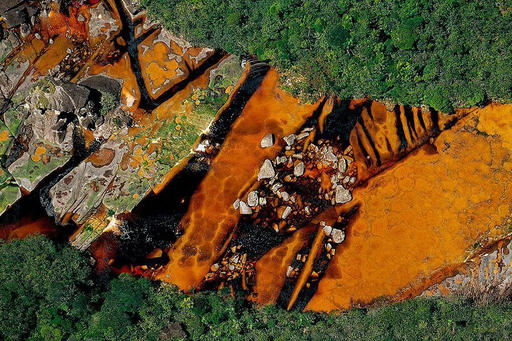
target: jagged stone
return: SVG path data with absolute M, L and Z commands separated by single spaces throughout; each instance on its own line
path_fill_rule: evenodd
M 247 204 L 251 207 L 257 206 L 258 204 L 258 195 L 256 191 L 250 191 L 247 198 Z
M 294 170 L 294 175 L 298 177 L 303 175 L 305 171 L 305 164 L 303 162 L 299 162 L 299 163 L 295 165 Z
M 295 141 L 297 137 L 295 134 L 292 134 L 288 135 L 284 137 L 283 138 L 283 139 L 286 143 L 288 146 L 294 145 L 293 144 Z
M 341 173 L 345 173 L 347 169 L 347 162 L 345 158 L 342 157 L 338 159 L 338 171 Z
M 346 189 L 342 186 L 338 186 L 336 187 L 335 196 L 335 201 L 337 204 L 341 204 L 349 202 L 352 200 L 352 195 L 350 191 Z
M 275 171 L 273 167 L 272 162 L 268 159 L 266 159 L 260 169 L 258 175 L 258 181 L 262 180 L 263 179 L 267 179 L 271 178 L 275 176 Z
M 281 192 L 280 193 L 281 197 L 283 201 L 289 201 L 290 197 L 289 194 L 285 191 Z
M 266 134 L 262 139 L 260 143 L 260 146 L 263 148 L 267 148 L 273 146 L 275 142 L 275 138 L 273 134 Z
M 244 215 L 248 215 L 252 214 L 252 210 L 245 202 L 241 201 L 240 202 L 240 214 Z
M 280 165 L 280 164 L 288 162 L 287 161 L 287 160 L 286 156 L 277 156 L 276 159 L 276 165 Z
M 339 244 L 343 242 L 345 238 L 345 234 L 342 230 L 338 229 L 332 229 L 332 231 L 330 235 L 334 243 L 335 243 Z
M 286 206 L 286 207 L 283 212 L 281 216 L 281 219 L 286 219 L 292 212 L 292 208 L 290 206 Z
M 326 225 L 322 227 L 324 228 L 323 229 L 326 236 L 330 236 L 333 229 L 332 230 L 332 226 L 328 225 Z
M 307 132 L 303 132 L 299 134 L 296 139 L 299 140 L 301 140 L 309 136 L 309 133 Z

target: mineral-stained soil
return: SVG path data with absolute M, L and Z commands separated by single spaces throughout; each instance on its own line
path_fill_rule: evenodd
M 20 238 L 36 231 L 54 236 L 63 231 L 73 245 L 94 255 L 98 272 L 110 269 L 169 282 L 188 292 L 226 287 L 246 292 L 248 299 L 259 304 L 278 304 L 290 309 L 333 310 L 399 300 L 418 295 L 442 295 L 483 292 L 503 295 L 511 279 L 510 262 L 512 119 L 511 104 L 490 104 L 483 108 L 460 109 L 448 114 L 425 108 L 385 104 L 367 99 L 320 98 L 316 103 L 303 103 L 280 88 L 278 71 L 261 61 L 233 56 L 218 50 L 195 46 L 166 30 L 131 0 L 8 1 L 0 6 L 0 224 L 0 238 Z

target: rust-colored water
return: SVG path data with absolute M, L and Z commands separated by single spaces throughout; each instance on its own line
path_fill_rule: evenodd
M 251 299 L 261 305 L 274 304 L 277 300 L 281 290 L 285 282 L 287 270 L 301 248 L 305 247 L 313 234 L 316 232 L 315 226 L 311 226 L 303 228 L 267 253 L 256 263 L 256 269 L 255 284 L 253 288 L 254 294 Z
M 24 238 L 31 235 L 38 234 L 42 234 L 50 236 L 57 234 L 58 229 L 53 220 L 47 217 L 42 217 L 34 219 L 30 218 L 23 218 L 16 222 L 15 223 L 3 226 L 0 227 L 0 239 L 7 240 L 19 238 Z
M 511 210 L 512 191 L 505 184 L 512 182 L 512 176 L 508 170 L 512 143 L 512 130 L 510 123 L 512 116 L 512 105 L 491 105 L 474 112 L 451 129 L 442 133 L 432 146 L 426 146 L 413 153 L 387 171 L 370 179 L 366 187 L 355 191 L 353 205 L 359 205 L 359 212 L 350 225 L 345 242 L 338 247 L 337 252 L 307 309 L 326 311 L 371 303 L 382 296 L 398 299 L 403 298 L 403 292 L 410 291 L 412 287 L 424 288 L 428 286 L 431 276 L 444 269 L 449 269 L 461 263 L 475 251 L 473 247 L 477 241 L 484 245 L 499 238 L 509 232 L 506 228 Z M 432 152 L 433 146 L 437 152 Z
M 283 146 L 279 144 L 264 149 L 259 147 L 261 139 L 270 132 L 274 133 L 277 141 L 289 134 L 295 132 L 314 111 L 319 104 L 301 104 L 289 94 L 278 88 L 278 73 L 273 69 L 265 77 L 261 85 L 248 102 L 227 136 L 222 149 L 212 163 L 209 171 L 191 200 L 188 212 L 181 223 L 184 233 L 173 246 L 169 253 L 170 261 L 157 278 L 173 283 L 185 291 L 198 288 L 213 262 L 220 256 L 222 249 L 237 223 L 240 214 L 231 206 L 236 199 L 243 196 L 256 180 L 259 169 L 264 160 L 273 158 Z

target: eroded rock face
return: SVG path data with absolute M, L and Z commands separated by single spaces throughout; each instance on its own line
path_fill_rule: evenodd
M 41 180 L 56 169 L 64 165 L 71 158 L 74 138 L 79 138 L 79 134 L 77 117 L 81 116 L 81 112 L 90 110 L 92 106 L 89 102 L 90 91 L 86 88 L 75 84 L 56 82 L 49 77 L 38 82 L 30 89 L 28 94 L 16 108 L 12 108 L 4 114 L 4 119 L 9 121 L 11 128 L 12 142 L 6 156 L 6 167 L 20 187 L 30 192 L 36 187 Z
M 148 21 L 138 3 L 118 0 L 109 5 L 103 2 L 73 6 L 62 12 L 57 3 L 39 2 L 33 11 L 29 5 L 18 6 L 16 2 L 3 3 L 0 12 L 4 18 L 0 39 L 2 71 L 0 78 L 0 108 L 4 113 L 5 140 L 3 144 L 5 157 L 3 186 L 0 195 L 5 202 L 0 204 L 0 212 L 20 197 L 20 188 L 27 192 L 34 191 L 43 179 L 51 175 L 57 177 L 44 200 L 52 204 L 47 209 L 61 223 L 73 222 L 99 235 L 117 215 L 132 210 L 148 193 L 164 186 L 173 168 L 186 163 L 197 140 L 206 131 L 222 105 L 228 98 L 242 72 L 239 59 L 211 49 L 194 47 L 163 29 L 155 22 Z M 75 245 L 85 249 L 93 239 L 91 232 L 83 239 L 78 231 L 73 237 Z
M 100 149 L 92 154 L 69 173 L 50 190 L 50 194 L 56 215 L 62 219 L 70 215 L 77 224 L 83 224 L 95 213 L 95 209 L 101 205 L 106 196 L 115 196 L 116 188 L 112 186 L 119 170 L 121 162 L 128 149 L 122 140 L 109 140 L 100 147 Z
M 459 296 L 471 298 L 477 301 L 488 302 L 499 301 L 510 294 L 512 278 L 512 269 L 511 265 L 512 255 L 512 245 L 509 239 L 505 239 L 499 242 L 486 252 L 473 258 L 472 261 L 462 264 L 449 274 L 447 278 L 427 288 L 421 295 L 425 297 L 440 296 L 447 297 Z

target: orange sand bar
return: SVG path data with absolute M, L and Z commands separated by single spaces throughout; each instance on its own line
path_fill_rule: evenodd
M 336 255 L 319 285 L 318 291 L 305 309 L 327 311 L 371 303 L 382 296 L 393 299 L 402 299 L 407 294 L 418 293 L 433 283 L 430 279 L 435 273 L 436 282 L 443 279 L 438 272 L 455 267 L 479 251 L 474 247 L 480 243 L 483 247 L 509 233 L 512 192 L 510 185 L 512 178 L 510 158 L 512 151 L 512 105 L 492 105 L 475 111 L 438 137 L 433 145 L 425 145 L 386 171 L 369 180 L 367 186 L 355 190 L 352 205 L 359 204 L 359 212 L 350 225 L 345 242 L 338 247 Z
M 173 246 L 169 253 L 170 260 L 167 266 L 158 274 L 158 278 L 175 284 L 183 290 L 198 288 L 212 263 L 219 257 L 223 247 L 237 223 L 240 214 L 233 207 L 233 202 L 247 191 L 256 180 L 259 169 L 264 160 L 273 158 L 282 147 L 282 137 L 296 131 L 315 110 L 319 104 L 301 104 L 292 96 L 278 88 L 278 73 L 272 69 L 265 77 L 260 87 L 249 100 L 238 120 L 234 123 L 230 132 L 227 136 L 222 149 L 212 163 L 210 170 L 191 199 L 189 210 L 181 222 L 184 233 Z M 279 144 L 264 149 L 260 147 L 260 141 L 267 133 L 274 133 Z

